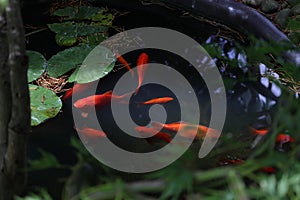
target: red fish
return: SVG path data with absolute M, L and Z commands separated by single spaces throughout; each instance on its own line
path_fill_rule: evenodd
M 171 131 L 177 132 L 178 131 L 180 127 L 184 130 L 180 133 L 182 137 L 193 138 L 197 137 L 202 139 L 206 136 L 208 131 L 209 131 L 209 137 L 215 138 L 219 138 L 221 133 L 217 130 L 215 129 L 209 128 L 203 125 L 199 125 L 191 124 L 184 122 L 178 122 L 167 124 L 162 124 L 158 122 L 152 122 L 152 127 L 154 127 L 156 129 L 165 129 Z M 197 131 L 195 131 L 194 127 L 197 127 Z
M 279 144 L 283 144 L 289 142 L 296 142 L 296 138 L 295 140 L 294 138 L 287 134 L 278 134 L 276 138 L 276 142 L 281 143 Z
M 119 96 L 112 93 L 112 91 L 108 91 L 103 94 L 89 96 L 85 98 L 77 100 L 74 104 L 75 107 L 79 109 L 86 109 L 84 110 L 94 107 L 96 107 L 96 109 L 100 109 L 109 104 L 111 101 L 115 101 L 122 102 L 124 98 L 130 95 L 130 93 L 127 93 L 123 95 Z
M 168 124 L 164 124 L 157 122 L 153 122 L 152 121 L 151 126 L 154 128 L 158 130 L 162 129 L 166 129 L 167 130 L 176 132 L 178 131 L 180 127 L 185 128 L 187 125 L 187 123 L 181 122 L 177 122 Z M 188 125 L 190 125 L 189 123 Z
M 264 136 L 265 135 L 269 132 L 269 129 L 259 129 L 259 130 L 254 128 L 250 126 L 249 125 L 249 129 L 252 134 Z
M 119 62 L 125 66 L 128 71 L 130 71 L 132 76 L 134 75 L 134 73 L 129 64 L 120 54 L 116 53 L 115 54 L 117 57 L 118 62 Z
M 72 93 L 80 93 L 84 91 L 88 88 L 94 83 L 92 82 L 88 83 L 82 84 L 76 84 L 70 89 L 66 92 L 62 98 L 62 100 L 65 100 L 69 98 L 74 94 Z
M 138 104 L 148 105 L 157 104 L 161 104 L 169 102 L 173 100 L 175 100 L 171 97 L 163 97 L 161 98 L 156 98 L 149 100 L 145 102 L 141 102 Z
M 261 171 L 268 173 L 271 173 L 272 174 L 276 172 L 276 169 L 274 167 L 268 166 L 266 167 L 261 168 Z
M 141 53 L 137 61 L 137 65 L 138 81 L 138 85 L 135 92 L 136 93 L 138 92 L 140 87 L 141 87 L 144 77 L 145 73 L 147 69 L 147 63 L 149 62 L 149 58 L 147 54 L 145 53 Z
M 168 143 L 170 143 L 172 139 L 170 135 L 166 133 L 161 132 L 157 132 L 157 130 L 156 129 L 142 126 L 137 126 L 135 129 L 135 131 L 143 136 L 152 136 L 156 138 L 161 139 L 167 142 Z M 145 139 L 150 139 L 148 138 L 147 138 Z
M 84 129 L 75 128 L 77 131 L 85 136 L 92 138 L 103 137 L 107 137 L 106 133 L 104 131 L 91 128 L 87 127 L 82 128 Z
M 219 165 L 224 166 L 224 165 L 235 164 L 242 164 L 246 161 L 238 158 L 223 158 L 219 161 Z

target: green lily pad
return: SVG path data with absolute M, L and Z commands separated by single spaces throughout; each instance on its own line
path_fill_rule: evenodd
M 99 45 L 91 51 L 83 62 L 77 73 L 76 77 L 76 81 L 79 83 L 85 83 L 97 80 L 105 76 L 113 69 L 115 62 L 115 57 L 112 51 L 105 47 L 100 45 Z
M 97 7 L 85 6 L 81 6 L 78 8 L 69 6 L 65 8 L 56 10 L 53 14 L 53 15 L 63 17 L 66 19 L 74 19 L 85 20 L 92 19 L 92 17 L 99 13 L 103 13 L 103 9 Z
M 56 43 L 60 46 L 73 46 L 77 41 L 76 37 L 68 36 L 57 34 L 55 37 Z
M 77 37 L 89 35 L 101 32 L 104 32 L 108 30 L 108 28 L 107 26 L 103 26 L 98 23 L 89 24 L 83 23 L 76 23 L 68 22 L 64 22 L 62 23 L 58 23 L 48 24 L 49 29 L 59 35 L 73 37 Z
M 40 53 L 35 51 L 32 51 L 28 50 L 27 52 L 26 50 L 26 55 L 27 55 L 29 59 L 28 74 L 28 82 L 31 82 L 35 80 L 40 77 L 45 70 L 45 69 L 47 65 L 45 57 Z
M 51 57 L 48 61 L 48 66 L 47 70 L 49 75 L 53 77 L 58 77 L 64 74 L 82 63 L 86 56 L 91 52 L 94 47 L 93 46 L 85 45 L 81 45 L 83 46 L 72 47 L 67 49 L 63 51 L 58 52 L 57 54 Z
M 79 70 L 79 67 L 77 67 L 68 79 L 68 82 L 71 83 L 76 81 L 77 74 Z
M 55 11 L 52 15 L 56 16 L 63 17 L 66 19 L 71 19 L 75 18 L 76 14 L 76 8 L 74 7 L 73 7 L 70 6 L 66 7 L 62 9 L 55 10 Z
M 30 97 L 31 117 L 31 124 L 32 126 L 36 126 L 42 123 L 47 119 L 55 117 L 61 109 L 62 107 L 62 103 L 59 97 L 53 92 L 52 91 L 42 87 L 34 85 L 29 84 Z
M 96 15 L 100 13 L 103 13 L 104 10 L 102 8 L 87 6 L 80 6 L 77 15 L 78 20 L 79 19 L 91 19 Z

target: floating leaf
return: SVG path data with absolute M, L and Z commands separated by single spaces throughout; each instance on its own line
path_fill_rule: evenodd
M 65 19 L 71 19 L 75 18 L 76 14 L 76 9 L 77 8 L 73 7 L 67 6 L 69 7 L 66 7 L 62 9 L 55 10 L 55 13 L 54 11 L 53 15 L 63 17 L 65 17 Z
M 42 54 L 38 52 L 34 51 L 32 51 L 28 50 L 27 52 L 26 50 L 26 54 L 29 58 L 28 75 L 28 82 L 31 82 L 35 80 L 40 77 L 43 72 L 45 71 L 46 65 L 46 60 Z
M 90 19 L 97 14 L 103 12 L 103 9 L 97 7 L 85 6 L 80 6 L 78 9 L 70 6 L 65 8 L 56 10 L 53 14 L 53 15 L 63 17 L 65 17 L 65 19 L 76 19 L 85 20 Z
M 54 32 L 58 34 L 63 36 L 76 37 L 89 35 L 101 32 L 107 31 L 108 29 L 108 27 L 95 23 L 91 24 L 81 23 L 63 22 L 65 23 L 58 23 L 48 24 L 49 29 Z
M 50 58 L 48 62 L 48 66 L 47 70 L 49 75 L 53 77 L 57 77 L 60 76 L 74 68 L 78 65 L 80 65 L 88 54 L 92 51 L 93 47 L 88 45 L 83 45 L 81 46 L 73 47 L 59 52 L 55 55 Z
M 50 90 L 47 89 L 39 86 L 29 84 L 30 97 L 31 117 L 31 124 L 32 126 L 36 126 L 40 124 L 46 120 L 50 118 L 52 118 L 56 116 L 60 110 L 62 106 L 62 103 L 59 97 L 57 97 L 55 93 Z
M 79 70 L 79 67 L 77 67 L 68 79 L 68 82 L 71 83 L 76 81 L 76 77 Z
M 103 13 L 103 9 L 96 7 L 85 6 L 81 6 L 78 11 L 77 18 L 80 19 L 91 19 L 96 15 L 100 13 Z
M 76 77 L 76 81 L 79 83 L 85 83 L 97 80 L 105 76 L 106 75 L 113 69 L 114 65 L 115 58 L 113 53 L 107 48 L 103 46 L 99 45 L 97 47 L 93 49 L 83 62 L 78 72 Z
M 66 35 L 68 36 L 57 34 L 55 37 L 56 43 L 60 46 L 70 46 L 74 45 L 77 41 L 76 37 L 70 36 Z
M 95 16 L 93 16 L 92 20 L 94 21 L 101 22 L 102 25 L 106 25 L 108 26 L 112 24 L 113 16 L 111 13 L 100 13 L 96 14 Z

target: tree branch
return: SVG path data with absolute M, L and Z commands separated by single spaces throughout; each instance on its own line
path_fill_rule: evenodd
M 0 53 L 0 200 L 4 199 L 3 195 L 5 192 L 5 188 L 10 187 L 7 185 L 8 179 L 5 173 L 4 168 L 5 163 L 4 162 L 4 157 L 7 149 L 8 139 L 8 124 L 10 119 L 11 113 L 11 97 L 10 82 L 9 67 L 7 66 L 8 48 L 6 32 L 6 22 L 4 14 L 0 9 L 0 46 L 1 44 Z
M 8 129 L 8 142 L 7 151 L 5 157 L 5 168 L 12 184 L 12 188 L 14 195 L 23 189 L 25 183 L 26 153 L 26 141 L 30 126 L 30 107 L 29 92 L 27 82 L 27 74 L 28 62 L 25 58 L 25 48 L 24 31 L 20 8 L 20 2 L 17 0 L 10 0 L 8 6 L 6 7 L 7 29 L 7 39 L 9 47 L 8 65 L 10 69 L 11 91 L 12 105 L 11 112 L 11 116 Z

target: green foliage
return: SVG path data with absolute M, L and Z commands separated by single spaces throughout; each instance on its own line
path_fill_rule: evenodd
M 0 8 L 1 10 L 5 10 L 8 4 L 8 0 L 0 0 Z
M 96 7 L 89 6 L 85 6 L 75 7 L 67 6 L 69 7 L 64 7 L 66 8 L 56 10 L 53 14 L 55 16 L 59 16 L 66 20 L 76 19 L 81 20 L 90 20 L 94 17 L 99 14 L 103 14 L 104 10 L 104 9 Z
M 79 83 L 85 83 L 94 81 L 99 79 L 105 76 L 113 69 L 115 62 L 115 57 L 113 53 L 107 48 L 103 46 L 98 46 L 91 51 L 86 58 L 82 64 L 78 72 L 76 70 L 76 78 L 75 80 Z
M 38 52 L 34 51 L 31 51 L 27 50 L 26 53 L 29 59 L 28 74 L 28 82 L 31 82 L 35 80 L 40 77 L 45 70 L 47 65 L 46 60 L 43 55 Z
M 118 179 L 114 181 L 111 181 L 108 183 L 88 188 L 80 192 L 79 197 L 80 195 L 80 199 L 85 200 L 96 200 L 101 199 L 106 200 L 113 199 L 117 200 L 121 200 L 125 199 L 126 200 L 133 199 L 131 200 L 136 199 L 131 197 L 130 192 L 125 190 L 125 186 L 122 180 Z
M 89 6 L 69 7 L 71 6 L 65 8 L 56 10 L 52 15 L 62 17 L 61 21 L 59 23 L 47 24 L 50 30 L 56 33 L 56 41 L 58 45 L 63 46 L 71 46 L 76 45 L 76 42 L 89 41 L 89 44 L 98 44 L 106 38 L 102 36 L 107 34 L 108 27 L 112 25 L 113 16 L 112 14 L 105 12 L 105 10 L 101 8 Z M 90 37 L 96 37 L 98 40 L 93 40 L 89 39 Z
M 81 65 L 87 55 L 91 52 L 94 47 L 95 46 L 86 45 L 83 45 L 79 46 L 73 47 L 59 52 L 48 60 L 48 65 L 47 72 L 50 76 L 54 77 L 58 77 L 64 74 L 73 69 L 79 65 Z
M 59 97 L 57 97 L 55 93 L 49 90 L 39 86 L 29 84 L 30 97 L 31 117 L 31 124 L 32 126 L 36 126 L 45 121 L 45 120 L 56 116 L 60 110 L 62 106 L 62 103 Z
M 40 192 L 38 193 L 31 193 L 25 197 L 16 197 L 15 200 L 52 200 L 51 196 L 48 193 L 45 189 L 40 189 Z
M 299 44 L 300 42 L 300 15 L 296 16 L 292 18 L 290 18 L 289 17 L 288 22 L 286 26 L 286 30 L 289 32 L 288 35 L 289 39 L 295 43 L 295 44 Z M 298 4 L 300 5 L 299 1 Z
M 36 170 L 44 170 L 50 168 L 58 168 L 62 167 L 58 160 L 57 160 L 55 156 L 41 149 L 39 149 L 40 155 L 41 155 L 39 159 L 33 160 L 29 160 L 29 170 L 35 171 Z

